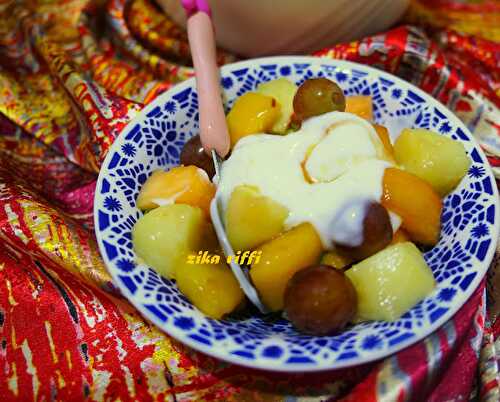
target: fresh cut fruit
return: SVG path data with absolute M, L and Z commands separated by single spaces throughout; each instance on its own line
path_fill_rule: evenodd
M 398 319 L 407 311 L 429 294 L 435 288 L 435 281 L 432 272 L 426 263 L 421 253 L 413 243 L 407 242 L 393 245 L 362 261 L 346 271 L 345 275 L 350 279 L 357 293 L 358 300 L 357 319 L 362 320 L 378 320 L 393 321 Z
M 284 295 L 287 283 L 296 272 L 311 265 L 317 264 L 323 251 L 321 240 L 313 226 L 309 223 L 304 223 L 295 227 L 263 245 L 257 249 L 262 252 L 259 263 L 252 265 L 250 272 L 250 276 L 262 299 L 265 305 L 273 311 L 278 311 L 283 309 L 284 305 Z
M 298 87 L 290 81 L 284 78 L 279 78 L 274 80 L 260 84 L 257 88 L 257 92 L 264 95 L 274 97 L 281 107 L 279 117 L 272 127 L 271 132 L 279 134 L 285 134 L 290 123 L 293 112 L 293 99 Z
M 232 193 L 228 202 L 225 215 L 225 223 L 227 235 L 232 246 L 235 251 L 243 251 L 250 250 L 276 236 L 283 231 L 283 225 L 288 215 L 287 208 L 260 193 L 256 186 L 240 185 L 235 188 Z
M 176 279 L 179 289 L 197 308 L 208 316 L 215 319 L 219 319 L 235 310 L 244 301 L 244 295 L 236 279 L 231 270 L 221 257 L 220 263 L 216 264 L 190 264 L 185 260 L 181 262 L 176 271 Z
M 175 167 L 168 171 L 156 170 L 146 181 L 142 187 L 137 199 L 137 207 L 142 210 L 146 210 L 170 203 L 186 204 L 201 208 L 208 217 L 210 203 L 215 194 L 215 187 L 208 177 L 205 171 L 195 166 L 191 165 L 189 166 L 181 166 Z
M 444 196 L 453 190 L 466 174 L 470 166 L 471 162 L 467 155 L 464 147 L 460 142 L 428 130 L 424 129 L 404 129 L 397 139 L 394 145 L 394 150 L 396 161 L 400 165 L 407 171 L 419 177 L 429 183 L 438 194 Z
M 440 220 L 442 208 L 442 201 L 440 197 L 428 183 L 417 176 L 397 168 L 386 168 L 383 179 L 383 191 L 382 204 L 384 207 L 400 216 L 402 220 L 402 227 L 413 241 L 426 245 L 435 245 L 439 239 L 440 231 L 441 227 Z
M 235 102 L 232 108 L 226 117 L 231 141 L 231 146 L 234 147 L 237 142 L 242 138 L 246 136 L 258 133 L 264 133 L 269 132 L 280 117 L 280 106 L 274 97 L 267 96 L 260 93 L 252 92 L 247 92 L 238 98 Z
M 175 279 L 177 266 L 187 259 L 188 254 L 207 249 L 208 245 L 213 246 L 213 233 L 210 229 L 210 225 L 205 218 L 201 208 L 183 204 L 172 204 L 159 207 L 148 212 L 137 221 L 132 230 L 132 239 L 135 251 L 137 255 L 164 277 Z

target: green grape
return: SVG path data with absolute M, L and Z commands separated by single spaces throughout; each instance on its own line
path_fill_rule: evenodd
M 337 111 L 344 112 L 346 105 L 345 97 L 341 88 L 334 82 L 325 78 L 313 78 L 305 81 L 298 89 L 294 97 L 293 105 L 295 117 L 298 121 L 302 121 L 310 117 L 319 115 L 333 111 Z

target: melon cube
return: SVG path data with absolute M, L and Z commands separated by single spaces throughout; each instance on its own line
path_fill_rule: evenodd
M 204 250 L 206 242 L 213 242 L 209 224 L 200 208 L 182 204 L 172 204 L 159 207 L 150 211 L 137 221 L 132 230 L 132 240 L 134 249 L 138 256 L 161 275 L 168 278 L 175 278 L 177 266 L 185 260 L 190 253 L 196 253 L 200 250 Z
M 257 187 L 245 185 L 240 185 L 234 189 L 229 199 L 225 214 L 225 223 L 227 236 L 232 246 L 235 251 L 243 251 L 250 250 L 276 236 L 283 231 L 283 226 L 288 214 L 287 208 L 260 193 Z
M 435 286 L 435 280 L 431 271 L 417 247 L 411 241 L 392 245 L 348 269 L 345 273 L 351 281 L 358 295 L 358 320 L 380 320 L 391 321 L 396 320 L 432 292 Z
M 197 308 L 208 316 L 215 319 L 219 319 L 235 310 L 244 301 L 244 295 L 236 279 L 231 270 L 224 261 L 224 257 L 222 255 L 219 264 L 192 264 L 186 261 L 181 262 L 176 271 L 176 279 L 179 289 Z
M 274 133 L 282 134 L 286 133 L 288 127 L 293 113 L 293 99 L 297 90 L 297 86 L 290 81 L 284 78 L 281 78 L 260 84 L 257 88 L 257 92 L 275 98 L 281 106 L 280 116 L 270 130 Z
M 446 195 L 456 187 L 468 171 L 471 162 L 467 155 L 463 145 L 459 142 L 425 129 L 404 129 L 397 139 L 394 145 L 394 149 L 396 161 L 407 171 L 414 174 L 427 182 L 442 196 Z

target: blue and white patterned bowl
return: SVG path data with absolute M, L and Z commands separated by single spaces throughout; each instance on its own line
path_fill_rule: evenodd
M 194 79 L 181 83 L 152 102 L 126 127 L 114 143 L 101 168 L 95 197 L 94 214 L 97 239 L 101 253 L 117 287 L 141 313 L 170 335 L 197 350 L 230 362 L 263 369 L 304 372 L 344 367 L 364 363 L 387 356 L 425 337 L 451 318 L 470 296 L 484 276 L 493 256 L 499 229 L 499 213 L 497 188 L 485 156 L 462 123 L 442 105 L 422 91 L 395 77 L 372 68 L 347 62 L 307 57 L 278 57 L 246 61 L 222 67 L 222 84 L 229 107 L 241 93 L 253 90 L 259 83 L 283 76 L 299 84 L 307 78 L 325 76 L 338 82 L 347 95 L 360 94 L 373 96 L 375 121 L 396 130 L 403 127 L 429 128 L 463 143 L 472 162 L 470 170 L 458 188 L 444 200 L 441 241 L 425 257 L 438 283 L 437 290 L 395 322 L 374 322 L 358 324 L 335 336 L 317 337 L 297 333 L 285 319 L 271 320 L 256 316 L 220 321 L 208 318 L 189 303 L 177 289 L 175 282 L 161 277 L 148 266 L 137 264 L 131 241 L 131 229 L 141 215 L 135 201 L 141 186 L 153 170 L 177 165 L 183 144 L 198 131 L 197 97 Z

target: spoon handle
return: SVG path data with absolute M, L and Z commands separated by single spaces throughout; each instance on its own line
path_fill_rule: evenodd
M 229 135 L 225 118 L 220 89 L 220 80 L 216 57 L 214 34 L 213 28 L 210 17 L 205 11 L 198 11 L 190 16 L 187 23 L 188 35 L 196 78 L 199 106 L 200 136 L 202 145 L 209 155 L 214 148 L 219 156 L 225 157 L 229 151 L 230 145 Z
M 242 290 L 254 306 L 258 308 L 262 314 L 266 314 L 270 312 L 260 299 L 258 292 L 252 283 L 249 273 L 231 259 L 232 260 L 228 264 L 237 280 Z M 225 256 L 235 256 L 234 252 L 225 232 L 221 217 L 219 208 L 220 204 L 218 197 L 214 197 L 210 205 L 210 214 L 216 234 Z

